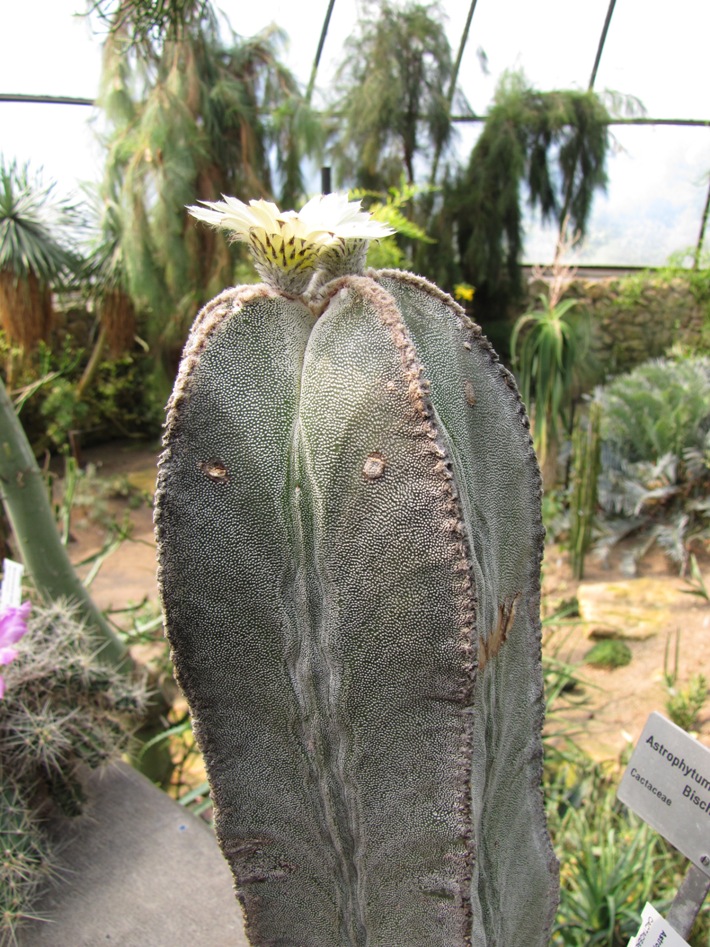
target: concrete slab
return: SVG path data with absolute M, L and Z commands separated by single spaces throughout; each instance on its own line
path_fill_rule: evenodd
M 38 905 L 38 915 L 45 920 L 28 922 L 19 930 L 18 947 L 175 947 L 248 947 L 241 911 L 233 891 L 231 874 L 209 827 L 151 784 L 145 777 L 123 763 L 90 775 L 86 785 L 90 803 L 79 819 L 58 821 L 54 830 L 62 844 L 62 878 Z

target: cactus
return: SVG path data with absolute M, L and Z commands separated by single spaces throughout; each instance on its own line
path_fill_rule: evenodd
M 177 678 L 189 702 L 211 785 L 218 840 L 232 869 L 251 944 L 299 947 L 509 947 L 547 944 L 557 898 L 557 870 L 545 824 L 540 787 L 543 702 L 539 630 L 539 572 L 542 549 L 539 474 L 516 385 L 476 327 L 450 298 L 423 279 L 397 271 L 363 272 L 365 240 L 380 233 L 361 211 L 333 196 L 310 202 L 296 217 L 265 202 L 210 204 L 195 215 L 250 242 L 265 283 L 227 290 L 202 309 L 188 341 L 169 409 L 155 501 L 161 593 Z M 322 221 L 330 209 L 341 221 Z
M 585 558 L 591 545 L 597 504 L 597 488 L 601 459 L 601 440 L 600 436 L 601 416 L 601 407 L 597 402 L 591 402 L 587 421 L 578 421 L 574 434 L 572 451 L 573 469 L 570 490 L 570 550 L 573 575 L 576 580 L 583 580 Z
M 27 806 L 22 790 L 0 770 L 0 849 L 2 856 L 0 863 L 0 947 L 11 947 L 17 944 L 16 931 L 23 919 L 29 915 L 36 900 L 56 867 L 53 849 L 42 828 L 39 815 Z
M 46 604 L 63 598 L 74 601 L 94 638 L 102 660 L 109 665 L 121 666 L 128 674 L 133 668 L 126 648 L 90 597 L 73 568 L 66 550 L 59 537 L 44 478 L 4 385 L 0 381 L 0 497 L 12 529 L 14 542 L 25 566 L 30 574 L 35 588 Z
M 70 816 L 80 812 L 83 800 L 80 772 L 83 766 L 94 768 L 118 756 L 129 747 L 129 728 L 144 711 L 147 696 L 143 682 L 131 680 L 124 670 L 106 665 L 98 655 L 94 629 L 80 619 L 79 608 L 59 601 L 47 607 L 36 606 L 28 622 L 28 631 L 17 645 L 17 658 L 5 668 L 6 692 L 0 703 L 0 868 L 0 947 L 17 943 L 16 932 L 23 918 L 34 916 L 36 900 L 58 867 L 47 829 L 47 815 L 53 805 Z

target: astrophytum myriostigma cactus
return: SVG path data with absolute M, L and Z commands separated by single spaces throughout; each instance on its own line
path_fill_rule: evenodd
M 539 577 L 542 543 L 539 475 L 516 386 L 476 327 L 449 297 L 422 279 L 399 271 L 362 272 L 367 239 L 384 231 L 355 205 L 335 195 L 313 200 L 297 215 L 261 201 L 246 206 L 231 198 L 194 213 L 250 242 L 265 284 L 228 289 L 205 307 L 192 328 L 170 405 L 159 475 L 156 518 L 164 611 L 178 679 L 189 702 L 212 788 L 217 836 L 233 871 L 252 944 L 309 947 L 539 947 L 547 943 L 557 897 L 557 871 L 545 824 L 540 784 L 543 705 L 539 629 Z

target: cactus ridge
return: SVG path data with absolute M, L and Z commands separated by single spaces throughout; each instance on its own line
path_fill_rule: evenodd
M 462 848 L 451 861 L 455 866 L 456 886 L 450 882 L 443 886 L 448 898 L 452 895 L 461 914 L 461 943 L 469 947 L 471 918 L 467 892 L 471 879 L 471 866 L 475 857 L 471 826 L 470 788 L 473 716 L 466 712 L 473 704 L 476 665 L 475 596 L 470 555 L 459 497 L 452 471 L 452 465 L 438 429 L 429 394 L 430 386 L 394 298 L 377 282 L 370 278 L 349 275 L 329 284 L 329 300 L 340 294 L 353 293 L 370 306 L 390 332 L 394 346 L 400 357 L 414 429 L 422 447 L 443 513 L 439 528 L 449 553 L 440 548 L 440 555 L 446 555 L 455 578 L 458 673 L 458 680 L 447 682 L 446 693 L 430 692 L 427 699 L 458 705 L 464 712 L 458 714 L 455 740 L 459 746 L 455 756 L 458 774 L 454 781 L 457 797 L 454 807 L 458 817 Z M 432 886 L 432 894 L 442 896 L 438 878 Z
M 412 274 L 383 271 L 335 278 L 306 302 L 259 286 L 226 291 L 200 313 L 188 341 L 168 416 L 156 498 L 159 576 L 177 676 L 188 700 L 212 785 L 218 839 L 232 868 L 252 944 L 308 947 L 504 947 L 516 942 L 543 947 L 554 907 L 554 859 L 544 828 L 540 783 L 542 696 L 539 644 L 540 480 L 523 407 L 514 384 L 479 330 L 447 295 Z

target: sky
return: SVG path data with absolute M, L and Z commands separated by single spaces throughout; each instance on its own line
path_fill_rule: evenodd
M 710 128 L 642 127 L 614 126 L 608 193 L 596 198 L 587 241 L 578 255 L 579 262 L 603 265 L 663 265 L 670 255 L 696 243 L 707 192 L 710 167 Z M 609 0 L 478 0 L 460 74 L 460 85 L 476 114 L 485 113 L 503 71 L 521 68 L 530 82 L 539 89 L 586 88 Z M 676 0 L 671 8 L 665 0 L 617 0 L 595 86 L 597 91 L 613 90 L 640 99 L 650 117 L 710 120 L 710 69 L 706 46 L 710 30 L 709 0 Z M 44 94 L 94 98 L 98 88 L 101 56 L 101 24 L 76 14 L 86 9 L 84 0 L 0 0 L 0 93 Z M 57 180 L 59 192 L 73 191 L 81 181 L 100 179 L 102 158 L 91 121 L 94 109 L 77 106 L 0 103 L 0 153 L 42 169 L 45 180 Z M 305 17 L 303 4 L 274 0 L 246 4 L 241 0 L 216 0 L 215 4 L 239 35 L 249 36 L 276 22 L 290 38 L 282 56 L 304 86 L 308 81 L 328 0 L 309 0 Z M 316 86 L 316 104 L 324 104 L 359 14 L 373 4 L 363 0 L 336 0 Z M 554 249 L 554 232 L 530 220 L 525 259 L 547 263 Z M 469 7 L 469 0 L 440 0 L 452 48 L 456 51 Z M 466 160 L 480 126 L 460 126 L 458 152 Z

